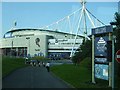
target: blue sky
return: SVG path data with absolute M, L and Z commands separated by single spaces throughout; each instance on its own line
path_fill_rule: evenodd
M 2 35 L 12 28 L 14 20 L 15 21 L 17 21 L 17 25 L 16 28 L 25 28 L 29 27 L 34 28 L 38 28 L 42 27 L 46 25 L 48 25 L 64 17 L 81 7 L 81 4 L 78 2 L 44 2 L 24 2 L 3 2 L 2 5 Z M 97 2 L 88 2 L 86 5 L 86 6 L 92 14 L 93 14 L 103 22 L 106 24 L 109 24 L 110 21 L 113 21 L 114 17 L 114 13 L 118 11 L 118 3 L 116 2 Z

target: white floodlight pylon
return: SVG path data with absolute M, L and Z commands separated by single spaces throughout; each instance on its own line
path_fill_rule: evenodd
M 83 13 L 83 9 L 82 7 L 81 14 L 78 24 L 76 35 L 74 41 L 74 42 L 70 56 L 71 58 L 73 55 L 74 47 L 76 42 L 77 36 L 80 29 L 80 24 L 82 17 Z
M 71 52 L 70 57 L 72 57 L 73 56 L 75 52 L 74 48 L 76 41 L 78 33 L 80 30 L 80 25 L 79 25 L 83 17 L 83 23 L 82 21 L 84 28 L 84 35 L 85 41 L 87 41 L 85 40 L 89 38 L 87 35 L 87 25 L 86 18 L 87 16 L 89 20 L 92 25 L 92 27 L 96 28 L 95 27 L 95 25 L 90 16 L 88 12 L 89 11 L 87 11 L 85 6 L 86 2 L 85 0 L 81 0 L 82 8 L 80 20 L 78 24 L 77 32 L 75 37 L 73 46 Z

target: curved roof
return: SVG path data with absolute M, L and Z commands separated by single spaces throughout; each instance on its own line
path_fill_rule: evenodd
M 23 29 L 13 29 L 14 30 L 8 31 L 7 33 L 9 33 L 9 32 L 18 32 L 18 31 L 25 31 L 25 30 L 38 30 L 38 31 L 48 31 L 51 32 L 50 30 L 44 30 L 44 29 L 35 29 L 33 28 L 33 29 L 32 28 L 23 28 Z M 54 32 L 52 31 L 52 32 Z
M 10 36 L 21 36 L 25 35 L 23 36 L 36 35 L 40 35 L 42 33 L 46 34 L 49 33 L 50 35 L 50 33 L 54 34 L 57 33 L 58 34 L 71 35 L 75 36 L 75 34 L 66 33 L 66 32 L 55 31 L 42 29 L 35 29 L 29 28 L 26 28 L 22 29 L 14 29 L 5 33 L 4 36 L 4 38 L 6 34 L 10 34 Z M 83 36 L 79 35 L 78 36 L 78 37 L 82 37 L 83 39 Z

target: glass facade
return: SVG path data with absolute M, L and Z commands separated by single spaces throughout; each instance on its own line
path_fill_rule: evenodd
M 27 56 L 27 47 L 18 47 L 20 48 L 16 47 L 17 48 L 13 47 L 15 48 L 3 48 L 2 50 L 2 54 L 6 56 L 12 56 L 23 57 Z

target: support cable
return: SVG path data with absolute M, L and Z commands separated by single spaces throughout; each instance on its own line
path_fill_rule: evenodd
M 71 58 L 73 56 L 73 52 L 76 41 L 78 33 L 80 29 L 80 25 L 79 25 L 81 21 L 83 13 L 83 7 L 81 13 L 81 14 L 78 24 L 77 31 L 74 42 L 70 56 Z
M 66 15 L 65 17 L 55 22 L 52 23 L 53 24 L 47 25 L 48 27 L 53 25 L 57 23 L 56 22 L 58 22 L 58 23 L 61 22 L 66 19 Z M 72 13 L 68 15 L 69 17 L 81 10 L 83 8 L 80 8 L 78 9 Z M 45 26 L 43 27 L 41 28 L 43 29 L 47 27 Z
M 87 8 L 86 11 L 92 15 L 97 21 L 104 25 L 105 25 L 103 22 L 98 19 L 97 18 L 97 17 L 92 14 Z
M 92 24 L 92 25 L 95 29 L 95 24 L 93 22 L 86 9 L 85 8 L 86 15 L 87 13 L 88 18 Z

